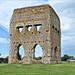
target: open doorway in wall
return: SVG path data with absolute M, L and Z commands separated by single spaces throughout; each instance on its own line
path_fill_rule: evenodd
M 25 51 L 22 45 L 19 45 L 18 48 L 18 60 L 23 60 L 24 54 L 25 56 Z
M 42 60 L 42 56 L 43 52 L 41 51 L 43 51 L 41 46 L 38 44 L 39 45 L 35 45 L 34 49 L 35 47 L 34 51 L 34 55 L 35 57 L 34 56 L 35 60 Z
M 54 50 L 54 55 L 56 63 L 58 63 L 58 52 L 57 45 Z

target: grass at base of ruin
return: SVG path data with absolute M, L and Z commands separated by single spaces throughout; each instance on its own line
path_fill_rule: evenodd
M 69 62 L 71 63 L 65 62 L 60 63 L 62 64 L 51 64 L 53 65 L 45 64 L 0 64 L 0 75 L 75 75 L 75 62 Z

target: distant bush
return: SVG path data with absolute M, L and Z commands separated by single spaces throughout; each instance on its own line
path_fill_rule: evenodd
M 4 62 L 4 58 L 0 58 L 0 63 Z
M 4 58 L 0 58 L 0 63 L 8 63 L 8 57 Z
M 43 58 L 41 57 L 35 57 L 35 60 L 41 60 Z
M 8 63 L 8 57 L 7 57 L 5 58 L 4 59 L 4 63 Z
M 74 57 L 72 56 L 68 56 L 66 53 L 62 58 L 61 56 L 61 61 L 67 61 L 67 59 L 70 59 Z

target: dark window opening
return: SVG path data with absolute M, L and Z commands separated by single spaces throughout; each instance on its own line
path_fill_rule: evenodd
M 40 9 L 40 11 L 43 11 L 43 9 Z
M 12 36 L 12 34 L 9 35 Z
M 19 26 L 18 28 L 17 26 L 18 31 L 21 33 L 23 29 L 23 26 Z
M 56 27 L 55 30 L 57 31 Z
M 27 25 L 29 26 L 26 26 L 27 31 L 30 31 L 32 27 L 32 25 Z
M 33 35 L 33 32 L 32 33 Z
M 57 31 L 58 33 L 60 32 L 58 31 Z
M 15 44 L 15 42 L 12 43 Z
M 43 42 L 44 42 L 44 41 L 43 40 Z
M 54 26 L 51 27 L 54 29 Z
M 42 25 L 43 24 L 36 24 L 34 25 L 36 29 L 36 31 L 39 31 Z
M 40 30 L 39 33 L 41 33 Z
M 49 30 L 46 30 L 46 32 L 49 32 Z

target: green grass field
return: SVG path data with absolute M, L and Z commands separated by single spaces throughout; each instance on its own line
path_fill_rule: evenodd
M 60 63 L 62 64 L 51 64 L 53 65 L 45 64 L 0 64 L 0 75 L 75 75 L 75 62 L 69 62 L 71 63 L 65 62 Z

